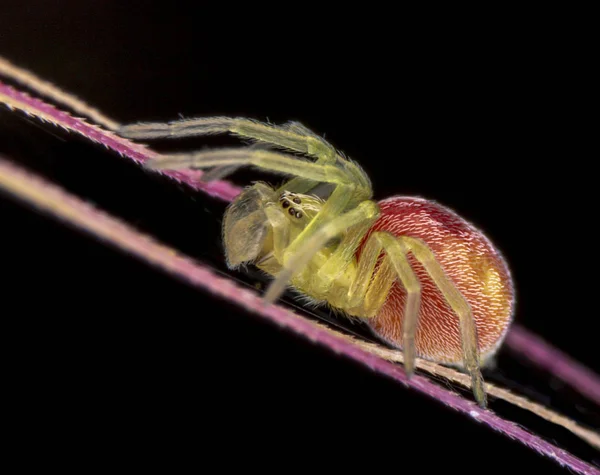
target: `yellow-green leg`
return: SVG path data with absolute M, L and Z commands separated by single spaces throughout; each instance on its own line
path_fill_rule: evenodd
M 403 339 L 402 344 L 407 375 L 411 376 L 414 371 L 416 354 L 415 347 L 415 337 L 420 307 L 421 287 L 418 279 L 411 267 L 407 257 L 407 249 L 397 238 L 390 234 L 382 232 L 372 233 L 364 246 L 358 263 L 356 278 L 349 290 L 347 303 L 351 313 L 366 317 L 374 317 L 384 303 L 395 280 L 399 279 L 407 294 L 403 318 Z M 375 268 L 383 251 L 384 253 L 380 262 L 379 268 Z
M 407 373 L 411 374 L 414 368 L 415 354 L 414 339 L 417 327 L 420 302 L 420 284 L 406 257 L 409 251 L 424 267 L 452 309 L 459 316 L 464 365 L 471 376 L 473 392 L 476 400 L 484 408 L 486 404 L 486 396 L 480 366 L 476 327 L 469 304 L 445 273 L 429 247 L 419 239 L 403 236 L 397 238 L 389 234 L 377 232 L 371 235 L 363 247 L 357 268 L 356 277 L 348 292 L 348 300 L 344 309 L 353 315 L 369 318 L 375 316 L 385 301 L 396 278 L 400 280 L 407 292 L 407 297 L 403 323 L 403 348 Z M 378 260 L 381 264 L 376 270 Z M 383 258 L 379 260 L 383 251 Z
M 480 368 L 480 361 L 476 326 L 470 306 L 463 296 L 445 273 L 432 251 L 423 241 L 410 237 L 404 236 L 397 239 L 411 251 L 414 256 L 424 267 L 452 309 L 458 315 L 459 320 L 464 363 L 465 367 L 471 376 L 473 392 L 476 399 L 483 408 L 486 404 L 486 397 L 483 379 Z
M 137 139 L 176 138 L 190 136 L 210 135 L 224 133 L 231 133 L 239 137 L 274 146 L 283 149 L 301 153 L 318 159 L 315 165 L 323 166 L 328 165 L 339 165 L 343 168 L 347 168 L 352 181 L 356 181 L 359 188 L 369 188 L 369 193 L 358 201 L 370 198 L 370 183 L 360 169 L 337 153 L 333 146 L 298 122 L 292 122 L 279 126 L 243 118 L 217 117 L 175 121 L 164 123 L 143 123 L 126 125 L 120 128 L 119 133 L 125 137 Z M 319 180 L 299 176 L 286 183 L 281 189 L 276 190 L 280 193 L 284 190 L 301 193 L 306 193 L 316 186 Z M 224 164 L 218 164 L 219 169 L 209 173 L 206 179 L 217 179 L 225 176 L 233 170 L 229 168 L 222 168 Z
M 371 201 L 361 199 L 371 193 L 370 189 L 362 187 L 361 172 L 352 162 L 341 167 L 310 162 L 299 158 L 281 153 L 252 148 L 237 148 L 202 151 L 197 153 L 165 155 L 148 162 L 147 167 L 159 169 L 197 168 L 206 168 L 216 166 L 243 165 L 252 165 L 267 170 L 293 175 L 317 182 L 334 184 L 335 188 L 319 211 L 310 222 L 289 245 L 284 254 L 283 263 L 285 268 L 296 269 L 288 260 L 305 253 L 304 248 L 320 230 L 330 225 L 332 220 L 340 219 L 349 208 L 348 216 L 352 216 L 357 210 L 361 210 L 366 206 L 372 208 L 369 219 L 377 216 L 378 210 L 377 205 Z M 336 235 L 341 234 L 350 227 L 359 223 L 349 222 Z M 277 297 L 283 290 L 284 284 L 276 283 L 278 288 Z
M 382 244 L 372 234 L 368 239 L 363 247 L 357 266 L 356 276 L 349 289 L 346 303 L 344 308 L 353 315 L 364 317 L 373 317 L 381 305 L 375 304 L 371 298 L 367 298 L 369 291 L 373 288 L 376 281 L 379 292 L 371 293 L 371 297 L 376 294 L 382 305 L 385 300 L 380 297 L 383 293 L 386 297 L 395 279 L 381 279 L 387 272 L 389 266 L 385 256 L 380 265 L 377 271 L 376 266 L 382 251 Z M 381 287 L 381 284 L 388 284 L 390 287 Z
M 211 169 L 204 172 L 200 178 L 200 181 L 207 183 L 212 181 L 221 180 L 234 173 L 242 165 L 225 165 L 223 166 L 215 167 Z
M 321 209 L 290 245 L 284 256 L 284 266 L 287 257 L 296 254 L 300 246 L 331 219 L 343 213 L 351 199 L 355 196 L 356 186 L 350 181 L 351 179 L 344 170 L 332 165 L 322 165 L 280 153 L 250 148 L 237 148 L 202 151 L 197 153 L 165 155 L 148 162 L 147 167 L 158 169 L 201 168 L 228 165 L 251 165 L 268 170 L 287 174 L 291 174 L 317 182 L 331 183 L 337 186 L 324 204 Z
M 286 251 L 284 259 L 284 265 L 289 257 L 299 252 L 299 248 L 305 244 L 318 230 L 324 226 L 328 225 L 331 220 L 338 218 L 342 215 L 349 201 L 354 186 L 345 184 L 338 184 L 327 200 L 323 205 L 319 211 L 310 222 L 294 240 Z
M 307 150 L 310 149 L 314 150 L 314 155 L 318 157 L 316 163 L 320 165 L 334 165 L 337 160 L 341 158 L 330 144 L 309 129 L 297 122 L 290 122 L 284 125 L 284 129 L 291 133 L 296 133 L 301 136 L 314 143 L 311 145 L 307 145 Z M 279 193 L 286 191 L 301 193 L 309 193 L 318 183 L 304 178 L 296 177 L 282 185 L 277 191 Z M 324 147 L 313 145 L 320 142 L 324 144 Z M 307 152 L 308 156 L 313 154 Z
M 350 264 L 354 259 L 358 248 L 363 240 L 366 234 L 379 215 L 375 215 L 370 219 L 363 221 L 347 231 L 337 247 L 321 268 L 317 271 L 318 292 L 323 293 L 327 292 L 338 278 L 344 274 Z
M 406 371 L 409 376 L 413 374 L 414 370 L 416 354 L 415 347 L 415 337 L 420 308 L 421 294 L 421 288 L 420 283 L 416 275 L 412 269 L 406 255 L 407 250 L 402 241 L 387 233 L 375 233 L 375 238 L 381 243 L 392 266 L 407 292 L 403 322 L 403 342 L 404 362 Z
M 171 154 L 161 156 L 146 163 L 149 168 L 160 169 L 205 168 L 235 165 L 255 166 L 269 171 L 298 176 L 319 182 L 341 184 L 348 183 L 349 179 L 342 169 L 331 165 L 323 165 L 281 153 L 252 148 L 225 148 L 193 153 Z
M 330 144 L 299 123 L 294 122 L 281 126 L 277 126 L 243 118 L 219 117 L 208 117 L 204 118 L 174 121 L 163 123 L 142 123 L 123 126 L 119 131 L 120 135 L 130 138 L 139 139 L 176 138 L 227 133 L 231 133 L 240 137 L 271 144 L 289 150 L 306 154 L 317 158 L 324 156 L 335 158 L 337 154 Z

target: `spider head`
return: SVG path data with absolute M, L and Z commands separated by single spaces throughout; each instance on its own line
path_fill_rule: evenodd
M 323 206 L 324 200 L 315 196 L 289 192 L 278 193 L 271 187 L 263 183 L 257 183 L 245 189 L 228 207 L 224 217 L 223 228 L 223 239 L 228 266 L 233 269 L 247 263 L 259 263 L 274 271 L 276 266 L 280 265 L 273 253 L 274 247 L 273 224 L 269 219 L 267 211 L 279 208 L 274 219 L 279 223 L 279 232 L 285 233 L 287 240 L 292 240 L 301 233 Z
M 315 196 L 284 191 L 279 198 L 279 203 L 284 213 L 290 222 L 301 227 L 305 227 L 314 217 L 320 210 L 324 204 L 323 200 Z

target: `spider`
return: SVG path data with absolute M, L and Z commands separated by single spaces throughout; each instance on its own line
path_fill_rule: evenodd
M 486 396 L 480 368 L 498 349 L 513 318 L 513 287 L 510 272 L 502 256 L 482 232 L 450 210 L 434 202 L 415 197 L 395 196 L 375 203 L 369 178 L 357 163 L 346 158 L 329 143 L 296 121 L 277 126 L 244 118 L 208 117 L 199 119 L 125 125 L 119 132 L 122 136 L 134 139 L 173 138 L 228 133 L 253 142 L 251 146 L 207 150 L 195 153 L 163 155 L 147 163 L 152 169 L 213 168 L 203 176 L 208 180 L 224 176 L 239 166 L 252 166 L 293 177 L 278 188 L 259 181 L 244 189 L 228 207 L 223 218 L 223 240 L 228 267 L 234 269 L 250 262 L 275 278 L 269 286 L 264 297 L 268 303 L 275 302 L 289 285 L 316 303 L 326 303 L 350 316 L 363 318 L 382 339 L 403 351 L 407 376 L 413 375 L 416 357 L 462 368 L 470 374 L 474 396 L 480 406 L 486 407 Z

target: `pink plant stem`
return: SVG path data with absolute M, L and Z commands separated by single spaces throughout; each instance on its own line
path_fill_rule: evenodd
M 88 139 L 103 144 L 108 148 L 141 164 L 157 155 L 143 145 L 134 143 L 98 126 L 87 124 L 85 120 L 73 117 L 69 114 L 0 81 L 0 103 L 4 99 L 8 106 L 20 109 L 27 113 L 82 135 Z M 600 377 L 593 372 L 519 325 L 514 324 L 507 337 L 506 344 L 514 352 L 525 357 L 539 367 L 547 371 L 596 403 L 600 405 Z M 209 183 L 203 183 L 199 181 L 202 171 L 166 171 L 162 173 L 180 182 L 185 183 L 195 189 L 203 191 L 209 195 L 229 202 L 240 192 L 240 188 L 226 181 L 217 181 Z
M 81 135 L 94 142 L 99 143 L 116 152 L 131 159 L 135 162 L 141 164 L 156 156 L 156 153 L 141 145 L 122 138 L 117 135 L 98 126 L 89 124 L 83 119 L 77 118 L 47 103 L 0 81 L 0 102 L 5 102 L 10 108 L 17 108 L 44 121 L 52 122 L 56 125 Z M 161 172 L 176 180 L 187 184 L 210 195 L 230 202 L 241 191 L 238 187 L 226 181 L 217 181 L 206 183 L 200 182 L 201 171 L 186 170 L 184 171 L 167 171 Z
M 73 117 L 69 114 L 0 81 L 0 102 L 5 101 L 9 107 L 17 108 L 31 115 L 82 135 L 88 139 L 102 144 L 112 150 L 141 164 L 157 155 L 144 146 L 122 138 L 112 132 L 95 125 L 87 124 L 85 120 Z M 519 325 L 513 325 L 507 337 L 506 344 L 514 352 L 525 357 L 539 367 L 547 371 L 596 403 L 600 405 L 600 377 L 571 358 Z M 199 180 L 203 172 L 187 170 L 188 171 L 165 171 L 164 174 L 197 190 L 201 190 L 210 195 L 229 202 L 239 194 L 240 188 L 226 181 L 217 181 L 203 184 Z
M 600 406 L 600 378 L 592 371 L 528 330 L 520 326 L 516 326 L 509 332 L 505 343 L 512 351 L 529 360 L 535 365 L 574 388 Z
M 218 276 L 202 265 L 145 235 L 122 222 L 37 176 L 22 169 L 0 157 L 0 188 L 19 199 L 125 251 L 225 300 L 235 302 L 245 309 L 328 348 L 435 399 L 452 408 L 520 442 L 538 452 L 553 459 L 561 465 L 583 474 L 600 474 L 596 468 L 509 421 L 503 419 L 490 410 L 483 410 L 475 404 L 456 394 L 433 383 L 425 377 L 417 375 L 408 380 L 402 367 L 391 363 L 365 351 L 354 344 L 319 325 L 277 305 L 266 305 L 256 293 L 238 286 L 231 280 Z

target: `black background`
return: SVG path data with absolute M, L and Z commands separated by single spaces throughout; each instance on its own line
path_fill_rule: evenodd
M 247 116 L 277 123 L 299 119 L 362 164 L 372 180 L 377 199 L 396 194 L 418 195 L 444 203 L 484 230 L 507 257 L 517 285 L 517 321 L 597 371 L 597 280 L 588 276 L 597 264 L 595 231 L 596 203 L 592 154 L 579 148 L 585 137 L 587 64 L 571 33 L 532 18 L 495 23 L 487 17 L 459 26 L 439 12 L 395 17 L 396 13 L 366 7 L 353 19 L 346 9 L 330 20 L 302 5 L 279 5 L 263 15 L 196 2 L 192 8 L 170 3 L 30 2 L 5 7 L 0 17 L 0 55 L 73 93 L 120 122 L 217 115 Z M 209 296 L 98 242 L 1 197 L 4 337 L 11 341 L 6 388 L 15 404 L 8 409 L 20 420 L 13 439 L 51 448 L 43 454 L 67 465 L 82 456 L 84 466 L 124 464 L 129 467 L 233 467 L 247 469 L 271 466 L 285 472 L 302 464 L 318 470 L 317 460 L 337 468 L 365 466 L 399 472 L 415 466 L 426 473 L 450 468 L 473 474 L 487 468 L 561 470 L 552 462 L 429 399 Z M 0 113 L 0 152 L 199 260 L 221 270 L 220 221 L 225 204 L 148 173 L 105 149 L 3 109 Z M 486 375 L 598 429 L 597 408 L 545 374 L 535 371 L 506 351 L 500 351 L 497 368 Z M 598 454 L 566 432 L 493 400 L 492 408 L 584 458 L 598 461 Z M 181 150 L 236 142 L 214 139 L 155 144 L 161 150 Z M 241 184 L 259 175 L 239 173 L 232 179 Z M 255 283 L 255 276 L 234 275 L 238 279 Z M 309 15 L 296 23 L 298 7 Z

